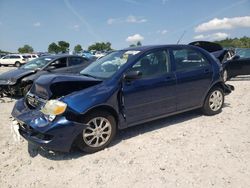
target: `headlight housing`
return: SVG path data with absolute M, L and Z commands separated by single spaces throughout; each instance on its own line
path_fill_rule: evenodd
M 67 104 L 61 101 L 55 100 L 49 100 L 41 110 L 42 113 L 46 115 L 50 115 L 54 116 L 59 115 L 65 112 L 66 108 L 67 108 Z

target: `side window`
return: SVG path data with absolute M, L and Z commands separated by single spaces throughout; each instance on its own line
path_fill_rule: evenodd
M 195 69 L 201 67 L 208 66 L 209 64 L 209 63 L 201 53 L 197 51 L 190 49 L 179 49 L 177 50 L 173 50 L 173 53 L 176 65 L 176 70 L 178 71 L 182 71 Z
M 50 66 L 52 66 L 56 68 L 57 70 L 57 68 L 61 68 L 66 67 L 67 62 L 67 58 L 62 58 L 58 59 L 50 64 Z
M 4 57 L 2 58 L 4 59 L 10 59 L 10 56 L 6 56 Z
M 15 55 L 11 55 L 10 58 L 11 59 L 15 59 L 19 58 L 19 57 Z
M 77 65 L 84 63 L 84 59 L 77 57 L 70 57 L 69 60 L 68 66 L 72 66 Z
M 142 74 L 142 78 L 153 77 L 153 76 L 162 75 L 167 73 L 170 72 L 170 67 L 169 54 L 167 50 L 158 50 L 160 51 L 153 52 L 148 54 L 143 57 L 132 67 L 132 71 L 140 71 Z

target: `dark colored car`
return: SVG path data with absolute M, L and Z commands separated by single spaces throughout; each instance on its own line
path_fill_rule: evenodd
M 81 76 L 69 75 L 56 75 L 50 74 L 39 77 L 34 83 L 30 91 L 24 98 L 17 101 L 11 115 L 19 122 L 19 132 L 25 139 L 38 145 L 49 149 L 61 151 L 69 151 L 72 145 L 75 144 L 82 150 L 89 153 L 98 151 L 106 147 L 113 139 L 118 129 L 121 129 L 186 111 L 201 108 L 205 115 L 214 115 L 221 111 L 224 101 L 224 95 L 230 93 L 233 87 L 225 84 L 222 79 L 221 74 L 222 68 L 219 62 L 205 50 L 191 45 L 157 45 L 124 49 L 113 52 L 102 58 L 94 62 L 81 71 Z
M 250 75 L 250 49 L 239 49 L 236 54 L 231 60 L 227 61 L 223 64 L 223 70 L 224 68 L 223 77 L 224 81 L 226 81 L 230 79 L 231 78 L 241 75 Z
M 224 49 L 220 44 L 212 42 L 206 41 L 196 41 L 189 43 L 189 45 L 193 45 L 202 48 L 210 53 L 218 59 L 222 64 L 228 60 L 230 60 L 235 54 L 235 52 L 233 50 L 229 49 Z
M 61 72 L 62 73 L 78 73 L 85 67 L 89 64 L 89 60 L 80 56 L 66 55 L 55 55 L 53 56 L 45 56 L 32 60 L 24 65 L 15 70 L 11 70 L 0 75 L 0 93 L 8 95 L 23 95 L 27 93 L 35 79 L 44 74 Z

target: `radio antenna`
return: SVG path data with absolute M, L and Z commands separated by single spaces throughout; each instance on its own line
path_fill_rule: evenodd
M 186 32 L 186 30 L 184 30 L 184 31 L 177 42 L 178 45 L 179 43 L 182 39 Z

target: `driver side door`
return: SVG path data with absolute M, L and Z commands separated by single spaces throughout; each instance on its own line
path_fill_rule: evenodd
M 123 83 L 123 92 L 124 106 L 126 119 L 128 126 L 131 126 L 150 119 L 154 119 L 160 116 L 164 116 L 169 113 L 176 111 L 176 100 L 175 96 L 176 79 L 174 74 L 171 69 L 172 68 L 169 56 L 169 53 L 167 49 L 164 49 L 155 51 L 149 53 L 144 56 L 137 62 L 133 66 L 129 71 L 140 71 L 142 75 L 139 79 L 127 81 L 125 80 Z

